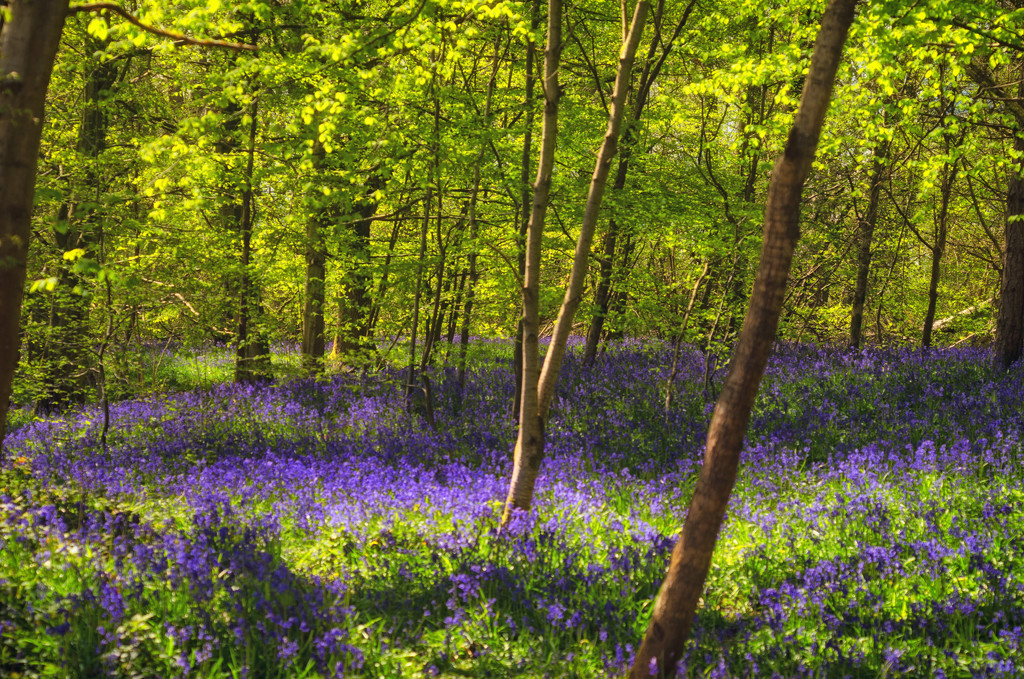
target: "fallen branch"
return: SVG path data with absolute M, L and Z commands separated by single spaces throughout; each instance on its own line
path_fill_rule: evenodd
M 948 317 L 934 322 L 932 326 L 933 332 L 942 330 L 946 326 L 950 324 L 959 318 L 972 315 L 983 307 L 992 303 L 995 299 L 994 297 L 967 308 L 955 313 Z

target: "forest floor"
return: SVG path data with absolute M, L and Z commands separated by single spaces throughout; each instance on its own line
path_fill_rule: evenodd
M 496 529 L 511 467 L 511 363 L 498 348 L 474 362 L 465 393 L 458 394 L 452 371 L 434 369 L 434 426 L 403 406 L 400 371 L 253 386 L 215 385 L 113 403 L 106 447 L 100 442 L 100 412 L 95 408 L 46 419 L 16 416 L 0 483 L 0 675 L 7 677 L 306 677 L 347 676 L 602 677 L 622 674 L 643 631 L 696 477 L 716 384 L 704 390 L 704 358 L 697 350 L 684 353 L 672 410 L 663 411 L 670 356 L 663 348 L 627 343 L 610 348 L 591 368 L 568 356 L 554 409 L 535 508 L 499 537 Z M 782 345 L 771 360 L 751 422 L 740 474 L 693 635 L 679 672 L 684 676 L 739 677 L 1024 676 L 1024 365 L 996 374 L 985 350 L 839 349 Z

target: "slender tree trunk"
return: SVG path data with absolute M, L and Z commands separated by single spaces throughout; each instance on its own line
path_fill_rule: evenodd
M 664 415 L 667 420 L 673 404 L 674 394 L 674 382 L 678 373 L 678 363 L 685 334 L 690 317 L 700 288 L 707 276 L 710 268 L 710 263 L 706 262 L 700 275 L 695 283 L 690 295 L 685 313 L 673 344 L 673 357 L 670 372 L 666 384 L 666 394 L 664 406 Z
M 558 71 L 562 46 L 562 0 L 548 0 L 547 34 L 542 89 L 545 104 L 541 138 L 541 145 L 526 240 L 520 328 L 522 336 L 522 362 L 518 432 L 514 455 L 512 478 L 501 525 L 507 525 L 514 508 L 528 509 L 532 498 L 533 487 L 543 454 L 544 442 L 544 420 L 539 413 L 537 386 L 541 368 L 539 348 L 539 280 L 541 257 L 542 234 L 551 188 L 556 144 L 559 95 Z
M 424 334 L 424 345 L 420 367 L 421 373 L 425 375 L 427 369 L 436 329 L 436 319 L 438 314 L 444 273 L 445 256 L 441 225 L 443 217 L 444 196 L 440 165 L 440 127 L 441 115 L 440 100 L 436 88 L 436 72 L 431 89 L 433 108 L 433 173 L 434 187 L 437 197 L 436 234 L 437 246 L 439 253 L 436 271 L 436 280 L 433 290 L 434 298 Z M 422 254 L 424 258 L 426 242 L 424 239 Z M 426 229 L 429 225 L 429 219 L 423 224 Z
M 455 339 L 459 326 L 459 322 L 463 319 L 459 312 L 459 307 L 463 305 L 466 292 L 466 283 L 469 276 L 469 270 L 466 268 L 456 274 L 458 278 L 458 284 L 455 286 L 454 297 L 448 317 L 446 336 L 446 342 L 448 345 L 446 352 L 446 364 L 451 349 L 455 343 Z
M 417 276 L 415 288 L 408 365 L 408 377 L 405 394 L 407 408 L 411 408 L 413 396 L 417 381 L 416 349 L 420 312 L 420 308 L 427 243 L 427 237 L 430 220 L 430 210 L 432 203 L 432 189 L 428 189 L 424 205 L 424 214 L 422 220 L 417 268 Z
M 530 184 L 533 130 L 535 118 L 534 106 L 536 77 L 534 67 L 536 48 L 532 40 L 527 43 L 525 70 L 525 126 L 522 152 L 520 182 L 520 201 L 518 215 L 517 259 L 519 280 L 524 281 L 526 273 L 526 238 L 531 217 L 533 212 L 527 209 L 530 202 L 532 188 Z M 518 422 L 521 406 L 524 368 L 524 331 L 522 317 L 517 324 L 513 353 L 513 368 L 515 387 L 512 409 L 512 419 Z M 536 32 L 540 19 L 540 0 L 532 0 L 531 5 L 531 34 Z
M 306 267 L 303 299 L 301 355 L 303 368 L 306 373 L 312 375 L 320 374 L 324 367 L 325 345 L 326 261 L 327 257 L 325 237 L 325 232 L 337 218 L 337 211 L 333 205 L 314 206 L 306 223 L 305 254 Z M 322 167 L 325 154 L 322 144 L 315 140 L 313 152 L 313 165 L 315 169 Z
M 390 267 L 391 262 L 402 225 L 404 221 L 403 219 L 396 219 L 390 236 L 388 249 L 382 269 L 381 277 L 377 287 L 376 299 L 373 303 L 372 308 L 368 322 L 368 334 L 372 337 L 375 333 L 376 327 L 379 317 L 383 299 L 387 290 Z
M 613 214 L 609 220 L 602 244 L 602 255 L 599 261 L 598 283 L 595 292 L 594 303 L 596 307 L 589 326 L 584 349 L 583 360 L 584 364 L 591 364 L 595 360 L 599 343 L 609 311 L 611 296 L 611 283 L 619 232 L 619 224 Z M 613 187 L 613 192 L 620 192 L 624 189 L 628 173 L 629 162 L 633 141 L 629 129 L 623 139 L 623 148 L 619 159 Z
M 528 234 L 526 276 L 523 293 L 524 360 L 522 401 L 513 472 L 502 521 L 503 526 L 507 524 L 514 509 L 529 510 L 532 500 L 535 482 L 544 453 L 544 432 L 570 329 L 583 292 L 583 284 L 589 262 L 589 255 L 599 211 L 611 164 L 616 151 L 625 107 L 626 93 L 634 59 L 649 8 L 646 0 L 637 3 L 628 35 L 621 49 L 607 128 L 597 158 L 589 189 L 569 280 L 548 350 L 542 368 L 539 356 L 539 277 L 542 228 L 550 189 L 557 122 L 558 94 L 557 74 L 561 39 L 561 0 L 549 0 L 548 37 L 545 53 L 545 111 L 541 155 Z
M 74 262 L 62 261 L 58 263 L 58 285 L 51 298 L 48 328 L 40 361 L 44 363 L 47 376 L 47 391 L 36 406 L 41 410 L 46 411 L 84 402 L 90 381 L 90 357 L 89 298 L 73 290 L 86 282 L 84 277 L 74 272 Z M 98 202 L 103 192 L 97 158 L 105 150 L 108 124 L 105 101 L 117 75 L 116 64 L 112 62 L 95 63 L 85 86 L 83 110 L 76 147 L 79 160 L 85 167 L 84 183 L 80 186 L 71 185 L 68 200 L 61 205 L 54 231 L 54 241 L 61 253 L 76 249 L 85 250 L 84 257 L 95 257 L 94 251 L 101 238 L 102 227 L 95 208 L 82 205 Z M 93 49 L 102 49 L 103 44 L 92 44 Z M 82 191 L 88 194 L 84 201 L 80 199 Z
M 372 224 L 379 205 L 374 195 L 384 187 L 384 180 L 374 173 L 369 178 L 362 201 L 356 208 L 357 219 L 353 222 L 345 244 L 349 249 L 350 268 L 342 277 L 342 288 L 337 297 L 339 314 L 331 356 L 358 364 L 366 361 L 374 351 L 370 321 L 372 306 L 370 297 L 372 278 L 369 272 L 369 264 Z
M 250 106 L 249 116 L 250 120 L 246 165 L 244 178 L 245 186 L 237 215 L 237 225 L 241 238 L 239 302 L 235 375 L 235 382 L 250 382 L 266 380 L 272 377 L 269 345 L 259 325 L 263 309 L 260 292 L 252 274 L 252 239 L 254 224 L 254 197 L 253 178 L 257 117 L 257 105 L 255 99 Z
M 704 461 L 679 541 L 674 549 L 667 574 L 654 605 L 651 621 L 629 675 L 634 679 L 649 677 L 653 668 L 659 676 L 673 675 L 688 637 L 735 478 L 751 408 L 775 338 L 794 249 L 799 237 L 799 215 L 803 186 L 812 164 L 846 37 L 854 15 L 855 0 L 832 0 L 824 13 L 799 108 L 784 151 L 776 163 L 768 189 L 761 258 L 750 303 L 729 372 L 710 424 Z
M 661 30 L 665 6 L 665 0 L 659 0 L 655 9 L 653 22 L 655 29 L 639 80 L 635 102 L 626 128 L 622 135 L 622 145 L 612 191 L 620 194 L 625 188 L 633 149 L 637 141 L 636 127 L 644 111 L 651 88 L 682 29 L 686 24 L 696 4 L 693 0 L 689 2 L 672 34 L 662 41 Z M 583 356 L 584 363 L 589 364 L 595 360 L 604 325 L 611 309 L 612 295 L 612 280 L 615 268 L 615 258 L 621 226 L 614 216 L 609 217 L 609 223 L 602 242 L 602 255 L 599 261 L 598 285 L 595 290 L 594 304 L 596 308 L 589 324 Z M 620 269 L 627 268 L 631 247 L 627 245 Z M 660 56 L 656 52 L 660 48 L 662 52 Z
M 850 326 L 850 347 L 859 348 L 862 341 L 863 316 L 871 262 L 873 235 L 877 221 L 882 187 L 887 167 L 889 145 L 888 141 L 881 141 L 875 146 L 867 210 L 859 222 L 857 271 Z
M 67 0 L 11 0 L 5 10 L 10 13 L 0 32 L 0 463 L 14 375 L 20 354 L 20 318 L 26 274 L 39 147 L 44 117 L 45 98 L 68 6 Z
M 941 269 L 941 262 L 946 245 L 948 230 L 948 213 L 952 190 L 958 171 L 958 164 L 955 160 L 951 165 L 945 167 L 940 188 L 940 204 L 939 211 L 936 217 L 936 228 L 935 241 L 931 249 L 932 255 L 928 294 L 928 305 L 923 324 L 922 347 L 931 347 L 933 327 L 936 310 Z

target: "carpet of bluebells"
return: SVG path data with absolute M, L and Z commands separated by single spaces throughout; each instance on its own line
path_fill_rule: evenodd
M 498 535 L 498 520 L 510 470 L 512 377 L 503 345 L 475 363 L 463 394 L 450 372 L 434 369 L 434 422 L 403 404 L 401 371 L 252 386 L 224 385 L 115 403 L 106 447 L 99 440 L 100 414 L 91 410 L 19 424 L 9 435 L 0 488 L 0 675 L 7 677 L 397 677 L 460 676 L 602 677 L 622 674 L 642 633 L 693 486 L 720 372 L 708 391 L 701 352 L 684 353 L 672 412 L 662 410 L 671 357 L 664 348 L 625 343 L 611 349 L 590 368 L 568 356 L 553 413 L 535 510 Z M 842 349 L 782 345 L 772 359 L 751 422 L 741 472 L 681 676 L 740 677 L 1024 677 L 1024 366 L 997 374 L 985 350 Z

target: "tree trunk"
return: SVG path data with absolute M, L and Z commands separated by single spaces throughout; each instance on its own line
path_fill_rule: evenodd
M 420 309 L 427 243 L 427 237 L 430 220 L 430 210 L 432 202 L 432 188 L 428 188 L 427 194 L 424 202 L 424 213 L 421 226 L 417 268 L 417 275 L 415 288 L 408 365 L 408 377 L 405 390 L 406 406 L 411 410 L 413 403 L 413 395 L 416 388 L 416 368 L 416 348 L 419 323 Z
M 445 281 L 445 269 L 447 249 L 443 244 L 441 226 L 443 215 L 443 194 L 439 182 L 437 187 L 438 195 L 436 222 L 436 235 L 438 247 L 438 253 L 435 271 L 435 283 L 433 289 L 433 299 L 431 305 L 431 310 L 424 335 L 424 345 L 421 360 L 420 369 L 422 374 L 426 375 L 433 349 L 440 336 L 441 307 L 443 290 Z
M 249 110 L 250 122 L 243 194 L 241 204 L 234 207 L 233 212 L 241 239 L 238 324 L 236 342 L 235 381 L 241 383 L 262 381 L 272 377 L 269 344 L 258 323 L 262 316 L 263 306 L 257 285 L 252 276 L 252 238 L 254 223 L 254 201 L 253 176 L 257 119 L 257 105 L 254 99 Z
M 1007 202 L 1005 231 L 1006 245 L 1001 283 L 995 342 L 995 354 L 997 365 L 1005 370 L 1020 358 L 1024 344 L 1024 155 L 1011 170 L 1007 188 Z M 1014 141 L 1014 149 L 1024 154 L 1024 127 L 1020 127 Z
M 859 225 L 857 267 L 857 274 L 851 315 L 850 334 L 850 347 L 859 348 L 862 341 L 863 316 L 871 262 L 873 233 L 876 226 L 882 186 L 887 165 L 889 146 L 888 141 L 881 141 L 875 146 L 868 205 Z
M 44 117 L 45 98 L 68 6 L 67 0 L 9 0 L 9 18 L 0 30 L 0 463 L 14 375 L 20 352 L 20 318 L 26 274 L 39 147 Z
M 735 478 L 751 408 L 775 338 L 794 249 L 799 237 L 799 211 L 804 182 L 811 168 L 846 37 L 854 15 L 855 0 L 832 0 L 822 19 L 799 109 L 782 155 L 776 163 L 769 186 L 765 212 L 764 241 L 753 293 L 731 365 L 709 428 L 704 461 L 679 541 L 675 546 L 667 574 L 658 595 L 647 631 L 629 674 L 633 679 L 650 676 L 652 668 L 661 676 L 673 674 L 688 637 Z
M 710 269 L 710 263 L 706 262 L 700 275 L 693 286 L 685 312 L 673 344 L 673 356 L 669 375 L 666 382 L 666 393 L 664 405 L 664 418 L 667 423 L 674 399 L 674 382 L 678 373 L 678 363 L 685 334 L 699 290 Z
M 654 15 L 653 23 L 657 32 L 652 38 L 640 78 L 635 102 L 627 127 L 622 136 L 622 147 L 612 190 L 617 193 L 624 190 L 629 170 L 631 155 L 637 140 L 636 127 L 646 106 L 651 88 L 682 29 L 686 24 L 696 4 L 693 0 L 689 2 L 673 33 L 663 43 L 660 32 L 665 5 L 664 0 L 659 0 Z M 599 261 L 598 285 L 595 290 L 594 304 L 596 308 L 589 324 L 583 356 L 584 363 L 589 364 L 596 358 L 598 346 L 611 305 L 612 297 L 611 287 L 620 225 L 612 215 L 602 243 L 602 255 Z M 628 246 L 620 268 L 628 268 L 629 248 Z M 662 54 L 656 59 L 656 51 L 661 46 Z
M 337 218 L 337 210 L 331 205 L 314 206 L 306 224 L 305 256 L 306 266 L 303 301 L 301 354 L 303 370 L 309 375 L 317 375 L 323 371 L 325 351 L 326 261 L 327 257 L 325 237 L 325 233 Z M 325 152 L 321 143 L 316 140 L 313 151 L 313 165 L 316 169 L 322 166 Z
M 339 317 L 332 355 L 356 363 L 361 363 L 369 359 L 374 350 L 370 325 L 371 303 L 370 290 L 372 279 L 369 270 L 371 231 L 378 204 L 374 194 L 384 187 L 384 180 L 374 173 L 368 180 L 362 203 L 355 208 L 359 219 L 354 220 L 347 244 L 350 249 L 352 266 L 343 276 L 343 289 L 338 296 Z
M 517 252 L 518 274 L 521 281 L 525 280 L 526 271 L 526 237 L 532 211 L 527 209 L 531 197 L 530 172 L 531 165 L 533 129 L 535 116 L 534 106 L 536 77 L 534 66 L 536 48 L 532 40 L 527 43 L 525 70 L 525 118 L 520 180 L 520 202 L 518 212 L 517 237 Z M 517 324 L 513 353 L 513 368 L 515 387 L 512 408 L 512 420 L 518 421 L 521 407 L 523 370 L 523 326 L 521 318 Z M 531 5 L 531 34 L 535 33 L 540 19 L 539 0 L 532 0 Z
M 936 221 L 935 241 L 931 250 L 932 254 L 930 276 L 928 292 L 928 305 L 924 320 L 922 338 L 922 347 L 931 347 L 933 326 L 935 318 L 941 269 L 940 267 L 946 244 L 948 231 L 948 211 L 952 190 L 958 171 L 958 164 L 955 160 L 951 165 L 946 164 L 940 189 L 940 206 Z
M 555 158 L 559 96 L 558 70 L 562 45 L 562 0 L 548 0 L 547 34 L 542 87 L 544 106 L 540 152 L 526 237 L 522 294 L 522 316 L 520 322 L 522 351 L 518 433 L 514 453 L 512 479 L 501 523 L 504 527 L 511 518 L 513 508 L 528 509 L 532 499 L 534 481 L 543 455 L 544 441 L 544 421 L 538 413 L 538 382 L 541 368 L 539 349 L 539 281 L 543 227 L 549 200 Z
M 380 311 L 384 297 L 388 287 L 388 281 L 391 261 L 394 255 L 396 245 L 404 220 L 399 218 L 395 220 L 389 240 L 388 250 L 383 265 L 380 279 L 378 283 L 376 298 L 372 304 L 372 308 L 368 322 L 368 336 L 374 336 L 376 325 L 380 315 Z
M 1020 358 L 1024 347 L 1024 155 L 1011 169 L 1008 179 L 1005 236 L 1006 244 L 1004 254 L 994 348 L 996 366 L 1005 370 Z M 1024 70 L 1024 59 L 1018 59 L 1016 66 L 1016 97 L 1010 86 L 997 83 L 987 63 L 977 57 L 965 66 L 965 70 L 981 89 L 990 91 L 1001 100 L 1005 111 L 1015 118 L 1014 148 L 1019 153 L 1024 153 L 1024 107 L 1020 104 L 1024 97 L 1024 79 L 1020 78 Z M 1016 9 L 1020 8 L 1021 2 L 1016 2 Z
M 602 255 L 599 261 L 598 283 L 595 290 L 594 303 L 596 307 L 589 326 L 584 349 L 583 360 L 584 364 L 591 364 L 595 360 L 599 343 L 609 311 L 611 296 L 611 282 L 618 238 L 619 225 L 613 214 L 609 219 L 609 223 L 602 242 Z M 627 129 L 612 190 L 620 193 L 625 187 L 633 141 Z
M 628 35 L 621 49 L 607 128 L 597 158 L 589 189 L 569 280 L 542 369 L 539 356 L 539 284 L 541 237 L 544 217 L 550 189 L 557 121 L 558 95 L 557 73 L 561 40 L 561 0 L 549 0 L 548 37 L 545 53 L 545 113 L 541 155 L 527 242 L 526 276 L 523 293 L 524 364 L 519 432 L 514 457 L 514 468 L 501 526 L 508 524 L 514 509 L 529 510 L 532 500 L 534 487 L 544 449 L 544 431 L 570 329 L 583 292 L 583 283 L 588 268 L 590 248 L 607 179 L 616 150 L 624 112 L 627 88 L 634 59 L 649 8 L 646 0 L 637 3 Z

